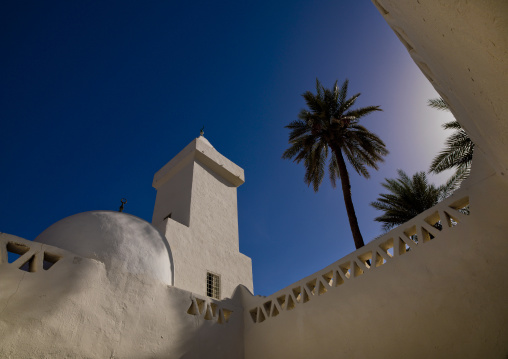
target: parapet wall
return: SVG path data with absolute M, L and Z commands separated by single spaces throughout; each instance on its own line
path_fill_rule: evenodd
M 508 199 L 508 189 L 500 177 L 487 170 L 483 179 L 477 180 L 479 173 L 448 199 L 320 271 L 268 297 L 244 296 L 245 342 L 246 358 L 308 358 L 312 357 L 363 358 L 501 358 L 508 355 L 508 310 L 506 306 L 508 273 L 504 268 L 508 257 L 507 224 L 505 204 Z M 441 230 L 433 225 L 439 221 L 443 225 Z M 469 205 L 469 213 L 461 209 Z
M 108 276 L 104 263 L 91 259 L 83 258 L 67 251 L 0 232 L 0 358 L 131 358 L 135 359 L 154 358 L 243 358 L 243 317 L 240 302 L 232 299 L 217 301 L 170 286 L 149 277 L 127 273 L 113 279 Z

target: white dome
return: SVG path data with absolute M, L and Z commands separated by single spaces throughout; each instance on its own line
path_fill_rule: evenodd
M 62 219 L 48 228 L 37 237 L 35 241 L 68 250 L 82 257 L 94 259 L 104 263 L 108 273 L 123 272 L 152 276 L 167 284 L 173 285 L 173 267 L 171 251 L 165 237 L 151 224 L 137 217 L 124 213 L 109 211 L 91 211 L 81 213 Z

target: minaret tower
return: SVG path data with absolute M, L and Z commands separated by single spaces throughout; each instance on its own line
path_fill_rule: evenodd
M 174 285 L 197 294 L 204 295 L 220 299 L 231 296 L 237 285 L 241 284 L 253 291 L 251 259 L 239 252 L 237 201 L 237 187 L 244 183 L 244 170 L 219 153 L 201 134 L 155 174 L 152 186 L 157 189 L 157 193 L 152 222 L 167 238 L 172 251 L 174 267 Z

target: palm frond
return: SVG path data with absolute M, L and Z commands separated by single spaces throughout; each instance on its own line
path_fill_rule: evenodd
M 388 230 L 396 226 L 404 223 L 425 210 L 437 204 L 443 196 L 443 188 L 428 183 L 425 172 L 418 172 L 410 178 L 403 170 L 398 170 L 398 178 L 394 179 L 388 179 L 387 177 L 382 185 L 389 193 L 380 194 L 378 199 L 370 204 L 375 208 L 385 213 L 374 220 L 383 223 L 383 229 Z
M 449 108 L 446 102 L 440 97 L 441 98 L 429 99 L 428 102 L 428 106 L 440 110 L 449 111 Z

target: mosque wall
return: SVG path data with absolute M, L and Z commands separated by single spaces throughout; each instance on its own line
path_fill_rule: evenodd
M 243 357 L 243 319 L 242 310 L 237 300 L 216 301 L 161 283 L 150 276 L 134 275 L 130 273 L 108 272 L 103 263 L 96 260 L 80 257 L 69 251 L 2 233 L 0 233 L 0 357 L 7 358 L 200 358 L 210 357 L 238 359 Z M 24 254 L 13 263 L 8 263 L 7 251 L 22 252 L 26 250 Z M 35 256 L 34 265 L 22 267 L 23 263 Z M 54 261 L 48 270 L 48 263 L 44 263 L 43 258 Z M 43 257 L 48 252 L 52 257 Z
M 412 1 L 401 0 L 371 0 L 401 41 L 416 64 L 441 96 L 445 99 L 455 117 L 466 131 L 476 145 L 475 151 L 482 151 L 487 155 L 486 159 L 503 178 L 508 178 L 508 103 L 508 40 L 508 2 L 497 0 L 467 1 L 419 0 Z
M 508 310 L 506 306 L 508 275 L 506 264 L 508 257 L 508 223 L 506 219 L 506 204 L 508 200 L 508 188 L 504 180 L 487 166 L 476 166 L 474 175 L 451 197 L 415 218 L 320 271 L 268 297 L 245 296 L 243 301 L 245 321 L 245 358 L 308 358 L 312 357 L 345 358 L 505 358 L 508 354 Z M 465 215 L 455 209 L 470 204 L 470 215 Z M 440 231 L 432 225 L 438 220 L 442 221 L 444 228 Z M 413 234 L 417 235 L 418 244 L 410 239 Z
M 238 214 L 237 209 L 237 187 L 244 182 L 243 170 L 216 151 L 206 139 L 201 136 L 193 141 L 160 170 L 154 176 L 154 187 L 158 189 L 153 222 L 166 237 L 173 253 L 174 267 L 174 286 L 202 295 L 207 295 L 207 273 L 217 276 L 220 282 L 220 299 L 231 297 L 236 287 L 241 283 L 253 292 L 252 269 L 251 259 L 239 252 Z M 175 215 L 167 218 L 167 213 L 175 213 L 179 211 L 188 212 L 188 220 L 180 221 Z

